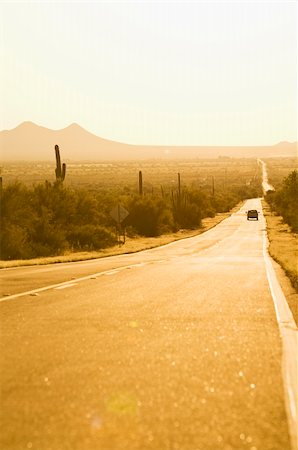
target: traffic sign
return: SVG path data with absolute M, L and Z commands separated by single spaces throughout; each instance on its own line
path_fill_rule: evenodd
M 110 215 L 118 224 L 122 223 L 125 218 L 129 215 L 129 212 L 123 207 L 119 204 L 111 210 Z

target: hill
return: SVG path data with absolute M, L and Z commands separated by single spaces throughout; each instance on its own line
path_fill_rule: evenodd
M 158 158 L 166 159 L 181 158 L 210 158 L 222 156 L 231 157 L 258 157 L 297 156 L 297 143 L 282 142 L 273 146 L 229 147 L 195 146 L 151 146 L 126 144 L 104 139 L 93 134 L 84 129 L 77 124 L 73 124 L 61 130 L 52 130 L 35 124 L 31 122 L 25 122 L 11 130 L 4 130 L 0 132 L 0 144 L 1 160 L 20 161 L 37 160 L 44 161 L 53 159 L 55 143 L 60 146 L 64 160 L 134 160 Z

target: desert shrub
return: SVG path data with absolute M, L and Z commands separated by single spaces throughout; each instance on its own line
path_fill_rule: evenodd
M 47 183 L 45 184 L 40 184 L 33 187 L 31 205 L 38 217 L 42 217 L 43 213 L 45 210 L 49 211 L 49 219 L 52 224 L 66 225 L 74 221 L 76 210 L 77 196 L 75 192 L 70 189 L 64 188 L 63 185 L 54 183 L 54 184 Z
M 50 211 L 44 210 L 42 214 L 35 217 L 32 223 L 32 227 L 29 234 L 30 238 L 31 246 L 34 252 L 34 256 L 48 256 L 61 254 L 70 247 L 69 246 L 66 237 L 66 231 L 64 226 L 60 223 L 51 219 L 52 215 Z
M 156 236 L 164 232 L 172 230 L 174 226 L 172 214 L 168 204 L 162 199 L 158 197 L 151 197 L 147 196 L 143 197 L 135 196 L 131 198 L 128 207 L 129 215 L 125 222 L 128 225 L 134 228 L 138 234 L 145 236 Z
M 1 259 L 17 259 L 56 255 L 62 253 L 70 248 L 77 249 L 97 249 L 106 247 L 115 243 L 115 236 L 113 232 L 104 226 L 111 221 L 104 212 L 101 204 L 99 204 L 97 196 L 89 192 L 71 190 L 60 185 L 48 183 L 36 185 L 31 188 L 27 188 L 19 183 L 14 183 L 3 188 L 1 207 L 2 232 L 1 237 Z
M 15 182 L 3 189 L 1 200 L 1 259 L 19 259 L 24 257 L 27 258 L 31 257 L 33 253 L 30 242 L 29 233 L 32 217 L 32 212 L 30 206 L 30 192 L 25 186 L 18 182 Z
M 20 226 L 25 225 L 30 221 L 32 216 L 32 212 L 30 206 L 31 194 L 30 190 L 20 183 L 18 181 L 7 186 L 3 191 L 1 198 L 1 213 L 2 225 L 7 224 L 15 224 Z
M 105 220 L 105 215 L 102 211 L 102 206 L 97 197 L 92 193 L 85 190 L 76 190 L 75 211 L 75 224 L 94 224 L 103 223 Z
M 1 254 L 1 259 L 6 259 L 11 260 L 16 259 L 29 258 L 33 256 L 34 252 L 31 246 L 28 238 L 28 234 L 25 228 L 15 224 L 5 224 L 1 230 Z
M 189 229 L 196 228 L 201 226 L 201 209 L 196 203 L 186 202 L 181 208 L 179 220 L 179 224 L 181 228 Z
M 211 204 L 214 211 L 218 213 L 222 213 L 230 211 L 236 204 L 243 199 L 242 196 L 236 194 L 238 193 L 226 192 L 219 192 L 221 193 L 216 193 L 216 195 L 211 198 Z
M 228 189 L 216 183 L 214 196 L 208 185 L 199 186 L 194 183 L 189 187 L 181 186 L 180 194 L 170 186 L 149 192 L 141 197 L 135 193 L 135 188 L 127 186 L 120 190 L 116 179 L 114 188 L 96 190 L 91 184 L 89 190 L 80 188 L 73 189 L 64 187 L 62 183 L 41 183 L 29 188 L 20 183 L 13 183 L 4 187 L 2 195 L 1 212 L 2 228 L 1 259 L 30 258 L 37 256 L 47 256 L 60 254 L 67 250 L 90 250 L 108 247 L 116 242 L 115 231 L 115 223 L 109 214 L 118 202 L 130 212 L 124 224 L 128 229 L 130 235 L 156 236 L 182 228 L 195 228 L 200 226 L 203 218 L 208 216 L 212 217 L 218 212 L 228 211 L 242 199 L 258 195 L 260 184 L 256 176 L 249 185 L 240 181 L 235 184 L 230 184 Z M 294 202 L 288 200 L 292 197 L 293 181 L 285 185 L 285 191 L 279 196 L 275 194 L 275 203 L 297 230 Z M 286 208 L 283 206 L 286 197 Z
M 298 232 L 298 174 L 297 169 L 288 175 L 284 180 L 280 188 L 276 191 L 270 191 L 266 196 L 266 201 L 269 203 L 270 207 L 283 217 L 284 221 L 289 225 L 294 232 Z
M 90 224 L 79 226 L 74 226 L 67 234 L 68 241 L 71 246 L 73 250 L 96 250 L 114 245 L 117 241 L 116 235 L 110 230 L 104 227 Z

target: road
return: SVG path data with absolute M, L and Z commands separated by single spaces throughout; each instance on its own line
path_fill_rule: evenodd
M 259 221 L 246 221 L 245 209 L 261 209 L 260 199 L 248 200 L 242 209 L 204 234 L 147 251 L 86 262 L 2 270 L 0 276 L 5 287 L 1 303 L 1 384 L 2 388 L 1 427 L 1 449 L 76 450 L 290 450 L 292 432 L 288 395 L 283 376 L 281 329 L 278 325 L 268 278 L 268 268 L 264 251 L 265 223 L 262 213 Z
M 269 185 L 267 169 L 266 163 L 262 160 L 258 159 L 259 164 L 261 164 L 262 170 L 262 186 L 263 192 L 265 195 L 268 191 L 272 190 L 273 191 L 275 190 L 273 186 L 270 183 Z

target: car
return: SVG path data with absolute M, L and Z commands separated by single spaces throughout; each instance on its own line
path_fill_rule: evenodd
M 247 212 L 247 220 L 254 219 L 258 220 L 258 211 L 256 210 L 250 210 L 248 211 Z

